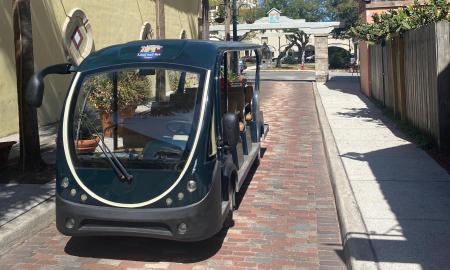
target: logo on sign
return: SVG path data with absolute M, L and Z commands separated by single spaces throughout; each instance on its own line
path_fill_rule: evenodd
M 146 59 L 153 59 L 157 57 L 161 56 L 162 50 L 162 46 L 156 45 L 145 45 L 147 46 L 142 46 L 137 56 Z
M 82 44 L 84 38 L 83 35 L 78 27 L 77 27 L 71 37 L 72 42 L 78 51 L 80 48 Z

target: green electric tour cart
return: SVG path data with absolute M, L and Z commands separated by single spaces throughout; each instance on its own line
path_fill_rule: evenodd
M 207 239 L 231 224 L 236 203 L 235 197 L 253 164 L 259 163 L 261 142 L 268 132 L 268 126 L 264 124 L 259 98 L 259 80 L 260 46 L 245 43 L 184 40 L 146 40 L 111 46 L 91 54 L 78 66 L 63 64 L 48 67 L 35 74 L 28 85 L 26 102 L 38 108 L 42 103 L 45 76 L 53 74 L 73 74 L 73 79 L 65 99 L 60 121 L 57 144 L 56 225 L 61 233 L 72 236 L 103 235 L 139 236 L 188 241 Z M 247 80 L 241 76 L 236 64 L 243 55 L 256 62 L 255 79 Z

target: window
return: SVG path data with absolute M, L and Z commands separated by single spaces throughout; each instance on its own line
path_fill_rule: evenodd
M 109 150 L 128 167 L 139 167 L 143 162 L 149 166 L 154 165 L 158 167 L 171 166 L 185 161 L 190 151 L 190 146 L 195 136 L 199 103 L 197 101 L 201 77 L 199 73 L 161 68 L 154 70 L 143 70 L 127 69 L 93 74 L 86 77 L 81 85 L 74 113 L 72 132 L 75 144 L 75 153 L 78 166 L 85 166 L 104 167 L 108 166 L 105 155 L 105 150 Z M 170 79 L 169 85 L 164 84 L 156 85 L 156 73 L 166 73 Z M 83 148 L 83 140 L 93 139 L 97 141 L 97 145 L 92 149 Z M 160 99 L 160 95 L 167 98 Z
M 180 34 L 180 39 L 187 39 L 187 32 L 183 29 Z

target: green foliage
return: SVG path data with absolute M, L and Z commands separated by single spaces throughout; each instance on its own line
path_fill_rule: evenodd
M 240 80 L 240 79 L 239 75 L 235 73 L 230 70 L 228 70 L 227 74 L 227 78 L 228 82 L 233 83 L 239 82 Z M 221 78 L 224 78 L 225 74 L 224 76 L 224 71 L 222 68 L 221 73 Z
M 209 0 L 209 4 L 210 8 L 213 7 L 217 6 L 221 4 L 223 4 L 224 1 L 222 0 Z
M 150 94 L 152 85 L 150 80 L 148 78 L 140 76 L 137 72 L 128 71 L 118 73 L 118 105 L 119 109 L 123 109 L 127 107 L 139 105 L 148 103 L 151 96 Z M 84 83 L 85 91 L 90 94 L 88 98 L 89 103 L 99 111 L 112 112 L 113 88 L 113 83 L 110 74 L 104 73 L 105 74 L 96 75 L 91 77 Z
M 281 62 L 283 64 L 297 64 L 297 60 L 298 61 L 293 55 L 289 55 L 285 57 L 284 57 Z
M 176 91 L 178 88 L 182 72 L 173 70 L 171 70 L 167 72 L 169 80 L 169 86 L 171 91 Z M 191 88 L 198 87 L 198 78 L 196 74 L 192 73 L 186 73 L 185 77 L 184 88 Z
M 254 9 L 244 8 L 244 7 L 239 10 L 239 12 L 238 21 L 242 23 L 252 23 L 257 19 L 255 10 Z
M 338 47 L 329 47 L 328 50 L 330 68 L 333 69 L 339 69 L 348 68 L 350 61 L 350 53 L 346 50 L 342 48 Z
M 330 16 L 333 21 L 339 21 L 345 25 L 343 27 L 334 29 L 332 33 L 335 38 L 348 38 L 351 33 L 350 29 L 359 22 L 359 4 L 357 0 L 332 0 L 329 8 Z
M 416 0 L 415 0 L 413 5 L 396 10 L 391 10 L 381 14 L 374 14 L 372 17 L 374 23 L 359 23 L 351 29 L 353 36 L 360 40 L 366 41 L 370 43 L 381 43 L 386 40 L 390 40 L 395 36 L 401 35 L 407 31 L 419 28 L 425 25 L 447 19 L 449 20 L 448 14 L 450 5 L 444 0 L 432 0 L 425 4 L 421 4 Z

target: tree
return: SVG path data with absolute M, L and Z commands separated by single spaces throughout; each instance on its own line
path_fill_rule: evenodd
M 373 23 L 360 23 L 353 27 L 352 28 L 352 34 L 355 38 L 372 43 L 382 43 L 387 40 L 391 39 L 395 36 L 401 35 L 407 31 L 415 29 L 425 25 L 447 19 L 450 20 L 449 12 L 450 4 L 445 1 L 447 0 L 431 0 L 430 2 L 422 4 L 415 0 L 414 4 L 397 10 L 392 10 L 379 14 L 372 15 Z
M 279 55 L 276 60 L 276 67 L 281 67 L 281 59 L 286 56 L 287 52 L 296 44 L 292 43 L 289 43 Z
M 276 62 L 276 66 L 279 67 L 281 66 L 281 58 L 283 58 L 286 54 L 293 46 L 297 46 L 298 50 L 298 63 L 304 63 L 304 52 L 306 48 L 306 46 L 309 42 L 310 35 L 305 33 L 304 31 L 297 29 L 290 29 L 286 30 L 283 31 L 289 32 L 286 34 L 286 38 L 288 39 L 289 43 L 285 48 L 279 55 Z
M 13 23 L 16 58 L 17 89 L 18 95 L 19 121 L 20 147 L 20 154 L 19 163 L 22 170 L 35 172 L 40 171 L 45 168 L 45 164 L 41 157 L 37 115 L 37 111 L 35 107 L 28 105 L 25 101 L 26 86 L 34 72 L 34 64 L 33 45 L 30 0 L 12 0 L 13 10 Z
M 334 29 L 332 33 L 335 38 L 349 38 L 351 34 L 351 28 L 357 24 L 359 20 L 359 3 L 355 0 L 332 0 L 329 6 L 330 18 L 335 21 L 339 21 L 345 25 L 343 27 Z
M 211 7 L 215 7 L 221 4 L 223 4 L 223 0 L 209 0 L 209 6 Z
M 159 39 L 165 39 L 165 0 L 156 0 L 156 38 Z M 156 96 L 157 100 L 163 100 L 166 95 L 165 90 L 166 89 L 165 82 L 166 82 L 165 71 L 161 69 L 157 69 L 156 74 Z
M 202 0 L 201 3 L 200 17 L 199 24 L 199 30 L 200 28 L 199 35 L 198 39 L 209 40 L 209 1 L 207 0 Z
M 309 42 L 310 35 L 301 30 L 296 29 L 292 31 L 292 35 L 287 35 L 287 39 L 291 42 L 295 43 L 298 49 L 298 63 L 300 64 L 304 64 L 304 55 L 306 47 Z

